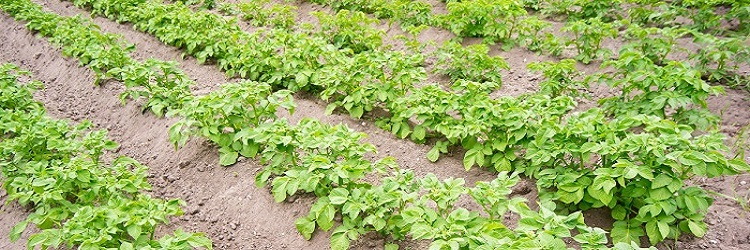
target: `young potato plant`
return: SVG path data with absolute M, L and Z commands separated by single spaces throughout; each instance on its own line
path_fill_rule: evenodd
M 204 63 L 209 59 L 222 58 L 232 46 L 236 46 L 237 41 L 232 39 L 238 39 L 238 33 L 243 33 L 236 23 L 236 19 L 226 19 L 221 16 L 205 11 L 195 12 L 180 3 L 164 5 L 166 4 L 149 2 L 142 4 L 137 4 L 138 0 L 129 0 L 135 2 L 134 6 L 125 9 L 121 15 L 125 21 L 133 22 L 135 28 L 148 33 L 155 34 L 163 42 L 185 50 L 186 54 L 193 55 L 199 63 Z M 96 1 L 92 6 L 95 10 L 110 1 Z M 180 21 L 175 25 L 164 25 L 176 19 Z M 92 3 L 76 2 L 80 6 L 87 6 Z
M 567 215 L 555 214 L 555 204 L 550 201 L 541 201 L 538 212 L 530 209 L 523 198 L 516 197 L 509 199 L 510 188 L 518 182 L 518 177 L 502 172 L 492 182 L 478 182 L 474 188 L 463 187 L 463 179 L 448 179 L 440 181 L 432 174 L 420 180 L 420 188 L 427 194 L 407 206 L 400 214 L 413 239 L 428 239 L 433 240 L 429 249 L 569 249 L 564 239 L 573 240 L 581 244 L 581 249 L 610 249 L 606 247 L 608 241 L 604 230 L 585 226 L 582 213 L 578 212 Z M 489 217 L 456 205 L 457 197 L 469 193 Z M 521 217 L 516 228 L 507 227 L 500 218 L 506 217 L 508 210 Z M 615 249 L 642 249 L 634 244 L 616 244 Z M 437 210 L 426 204 L 437 204 Z M 572 231 L 578 232 L 576 236 L 572 237 Z
M 426 73 L 423 66 L 424 58 L 421 54 L 413 54 L 397 51 L 372 51 L 353 55 L 352 57 L 338 57 L 336 61 L 332 61 L 321 68 L 316 79 L 316 84 L 320 84 L 324 89 L 319 96 L 324 100 L 331 101 L 326 110 L 326 114 L 331 114 L 337 107 L 343 107 L 353 118 L 360 118 L 366 113 L 376 108 L 392 110 L 396 100 L 406 95 L 409 90 L 413 89 L 413 84 L 426 78 Z M 350 69 L 359 69 L 354 72 Z
M 691 60 L 694 61 L 696 69 L 702 72 L 704 78 L 709 81 L 725 83 L 732 87 L 742 86 L 746 87 L 750 85 L 750 81 L 747 75 L 741 75 L 737 73 L 740 66 L 746 66 L 750 65 L 750 47 L 746 45 L 746 38 L 719 38 L 712 35 L 696 32 L 692 32 L 695 42 L 701 45 L 700 49 L 695 53 L 691 54 Z
M 219 6 L 219 10 L 223 13 L 229 15 L 239 15 L 243 19 L 247 21 L 254 26 L 262 26 L 287 29 L 293 26 L 295 22 L 297 7 L 292 5 L 282 4 L 270 4 L 270 0 L 262 0 L 260 1 L 256 1 L 236 3 L 224 3 Z
M 365 13 L 357 11 L 351 12 L 347 10 L 340 10 L 334 15 L 330 15 L 323 12 L 314 12 L 311 14 L 318 19 L 320 31 L 318 35 L 329 40 L 329 44 L 333 44 L 339 48 L 345 48 L 350 49 L 355 53 L 359 53 L 367 51 L 377 50 L 381 49 L 383 42 L 383 36 L 385 36 L 385 31 L 371 26 L 380 23 L 378 19 L 368 17 Z
M 579 92 L 580 89 L 584 89 L 588 87 L 587 83 L 578 79 L 583 75 L 576 69 L 576 61 L 571 59 L 564 59 L 559 62 L 533 62 L 527 65 L 528 69 L 538 72 L 541 71 L 545 79 L 540 84 L 540 93 L 546 94 L 552 97 L 569 96 L 582 96 L 583 94 Z
M 356 133 L 343 125 L 332 126 L 323 124 L 315 120 L 305 119 L 295 126 L 290 125 L 284 120 L 278 120 L 271 123 L 266 123 L 247 134 L 248 138 L 264 146 L 260 154 L 261 162 L 269 165 L 256 176 L 256 185 L 261 186 L 267 185 L 271 179 L 272 192 L 277 202 L 284 201 L 287 196 L 293 195 L 300 191 L 307 193 L 313 193 L 321 197 L 326 196 L 336 187 L 349 188 L 357 185 L 357 181 L 374 170 L 393 164 L 393 160 L 388 158 L 376 162 L 372 162 L 364 158 L 365 154 L 374 153 L 375 149 L 374 145 L 359 142 L 367 135 L 360 133 Z
M 341 10 L 360 11 L 366 13 L 371 14 L 380 19 L 391 19 L 390 22 L 399 22 L 402 29 L 406 29 L 423 25 L 429 25 L 432 21 L 432 4 L 421 0 L 394 0 L 390 1 L 378 0 L 347 0 L 343 1 L 319 0 L 314 0 L 311 2 L 329 6 L 335 10 Z
M 434 16 L 432 13 L 433 7 L 430 3 L 420 0 L 395 0 L 391 1 L 386 1 L 385 6 L 374 15 L 381 17 L 378 13 L 386 12 L 387 13 L 393 13 L 387 17 L 393 19 L 393 21 L 399 22 L 402 29 L 407 29 L 424 25 L 433 25 L 434 20 Z
M 617 60 L 606 62 L 604 66 L 610 66 L 616 69 L 615 75 L 602 78 L 609 86 L 621 89 L 621 94 L 618 96 L 601 99 L 600 104 L 605 111 L 618 117 L 624 117 L 641 114 L 652 115 L 673 120 L 681 124 L 689 125 L 694 128 L 705 129 L 716 126 L 719 120 L 717 116 L 708 111 L 706 99 L 710 96 L 725 93 L 721 86 L 711 86 L 701 78 L 701 73 L 685 63 L 670 60 L 665 66 L 659 66 L 639 52 L 626 52 Z
M 147 101 L 142 107 L 144 112 L 149 109 L 157 116 L 162 116 L 167 113 L 180 109 L 184 105 L 192 100 L 192 94 L 189 87 L 194 83 L 178 67 L 176 62 L 165 62 L 152 59 L 148 59 L 143 63 L 136 63 L 117 68 L 110 70 L 107 74 L 113 76 L 113 78 L 121 80 L 127 89 L 120 94 L 120 99 L 125 105 L 126 99 L 130 99 L 137 100 L 144 97 Z
M 638 237 L 643 235 L 644 228 L 652 245 L 669 238 L 675 239 L 685 232 L 701 237 L 706 233 L 706 224 L 702 221 L 712 200 L 701 188 L 685 186 L 684 182 L 695 176 L 712 177 L 748 171 L 749 167 L 743 160 L 724 157 L 723 153 L 729 149 L 723 144 L 724 135 L 714 133 L 692 136 L 692 127 L 654 116 L 641 115 L 607 118 L 600 109 L 593 109 L 575 114 L 559 125 L 549 124 L 555 132 L 549 139 L 549 143 L 532 142 L 525 156 L 531 162 L 524 171 L 531 173 L 543 169 L 536 174 L 541 192 L 540 197 L 550 198 L 583 209 L 607 206 L 612 210 L 612 216 L 617 222 L 611 234 L 615 242 L 637 241 Z
M 508 70 L 509 66 L 505 60 L 501 57 L 488 55 L 489 47 L 483 44 L 475 44 L 464 47 L 459 43 L 454 41 L 450 41 L 443 44 L 436 52 L 437 56 L 437 60 L 434 71 L 440 73 L 450 76 L 452 81 L 457 81 L 460 79 L 477 82 L 491 82 L 496 83 L 499 87 L 502 83 L 502 75 L 500 70 Z
M 618 14 L 622 0 L 553 0 L 551 1 L 545 1 L 539 4 L 540 6 L 540 12 L 544 15 L 562 15 L 566 17 L 567 21 L 572 21 L 583 20 L 593 18 L 600 18 L 605 21 L 608 22 L 619 19 Z
M 573 33 L 573 38 L 566 41 L 566 45 L 574 45 L 578 53 L 575 57 L 575 59 L 585 64 L 588 64 L 592 61 L 598 59 L 606 59 L 613 54 L 611 50 L 602 47 L 602 42 L 608 38 L 616 38 L 618 34 L 618 25 L 614 23 L 609 23 L 603 22 L 601 18 L 597 17 L 595 18 L 584 19 L 566 23 L 562 30 L 563 31 Z
M 481 37 L 493 42 L 498 41 L 502 43 L 503 49 L 508 50 L 518 45 L 518 42 L 514 39 L 519 25 L 527 13 L 521 0 L 472 0 L 470 1 L 454 1 L 448 2 L 446 6 L 448 13 L 437 17 L 441 26 L 449 30 L 458 36 L 463 37 Z
M 532 51 L 539 52 L 545 51 L 545 40 L 550 33 L 546 30 L 552 26 L 550 22 L 540 19 L 536 16 L 529 16 L 520 21 L 518 28 L 518 36 L 517 38 L 520 45 L 523 46 Z M 554 49 L 547 48 L 547 53 L 557 56 L 560 54 L 556 54 Z
M 635 51 L 642 54 L 656 64 L 662 66 L 667 63 L 667 58 L 673 51 L 686 50 L 677 45 L 676 40 L 690 33 L 689 30 L 682 28 L 654 28 L 656 27 L 644 28 L 637 24 L 630 24 L 625 32 L 624 36 L 629 42 L 621 48 L 619 54 L 621 55 L 625 54 L 629 51 Z
M 319 200 L 307 216 L 297 219 L 296 224 L 299 231 L 306 239 L 310 238 L 321 215 L 325 213 L 322 208 L 332 207 L 336 211 L 342 215 L 342 223 L 332 231 L 331 242 L 331 248 L 337 250 L 344 250 L 349 249 L 351 242 L 357 240 L 359 236 L 371 232 L 376 232 L 382 236 L 391 238 L 395 240 L 404 240 L 408 233 L 408 226 L 399 212 L 404 210 L 405 206 L 417 199 L 418 182 L 415 181 L 414 173 L 410 171 L 394 169 L 389 176 L 382 179 L 379 185 L 373 185 L 366 183 L 362 183 L 351 189 L 336 188 L 326 197 Z M 386 244 L 386 249 L 399 249 L 396 244 Z
M 565 96 L 554 98 L 544 95 L 527 95 L 520 98 L 507 97 L 496 99 L 489 98 L 489 91 L 497 87 L 492 83 L 479 83 L 467 81 L 457 81 L 449 92 L 436 85 L 430 85 L 417 89 L 410 95 L 400 100 L 396 106 L 401 108 L 392 110 L 393 114 L 385 127 L 398 136 L 404 138 L 410 135 L 413 140 L 422 141 L 429 137 L 436 137 L 440 139 L 426 156 L 432 161 L 436 161 L 441 153 L 448 153 L 448 146 L 461 145 L 466 151 L 463 162 L 466 170 L 476 165 L 482 167 L 491 167 L 498 171 L 510 171 L 512 163 L 516 161 L 517 152 L 529 139 L 541 122 L 558 122 L 561 116 L 574 107 L 572 98 Z M 407 122 L 411 119 L 416 119 L 419 123 L 412 128 Z
M 640 25 L 646 27 L 662 27 L 660 28 L 671 27 L 675 28 L 681 25 L 676 21 L 677 17 L 684 13 L 684 8 L 663 1 L 643 0 L 628 0 L 625 2 L 631 2 L 634 4 L 627 11 L 627 20 L 631 23 Z
M 208 139 L 219 146 L 220 158 L 220 164 L 226 166 L 234 164 L 240 155 L 250 158 L 254 157 L 260 151 L 260 144 L 248 137 L 248 133 L 263 123 L 276 119 L 278 108 L 284 108 L 290 112 L 294 111 L 295 106 L 290 92 L 285 90 L 274 92 L 268 84 L 251 81 L 243 81 L 238 83 L 228 83 L 222 86 L 221 90 L 212 92 L 206 96 L 197 97 L 192 101 L 184 104 L 183 108 L 169 113 L 170 116 L 178 115 L 184 118 L 172 125 L 169 132 L 170 140 L 177 147 L 184 145 L 188 139 L 197 135 Z
M 76 126 L 70 125 L 69 121 L 53 119 L 47 116 L 43 104 L 33 101 L 32 92 L 38 85 L 37 81 L 24 85 L 18 82 L 18 75 L 27 74 L 11 64 L 0 65 L 0 96 L 17 98 L 12 101 L 0 102 L 0 115 L 7 124 L 0 127 L 3 139 L 0 143 L 0 169 L 3 179 L 2 186 L 8 196 L 8 202 L 16 201 L 34 210 L 27 219 L 15 225 L 10 232 L 10 241 L 17 241 L 30 224 L 34 224 L 40 230 L 28 237 L 27 246 L 30 250 L 38 246 L 43 249 L 59 247 L 89 249 L 111 248 L 128 249 L 191 249 L 195 248 L 212 249 L 212 242 L 201 233 L 186 233 L 180 230 L 155 241 L 154 234 L 159 225 L 168 223 L 168 217 L 182 214 L 181 207 L 185 203 L 179 200 L 164 200 L 152 198 L 143 193 L 151 188 L 146 178 L 147 168 L 131 158 L 118 157 L 107 164 L 100 158 L 105 152 L 118 148 L 117 144 L 106 139 L 106 130 L 91 131 L 91 122 L 84 122 Z

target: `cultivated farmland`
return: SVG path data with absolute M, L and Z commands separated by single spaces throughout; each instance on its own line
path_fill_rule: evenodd
M 750 249 L 750 156 L 746 156 L 750 147 L 750 1 L 451 0 L 447 1 L 404 0 L 312 1 L 5 0 L 1 2 L 0 99 L 0 166 L 2 172 L 0 248 L 171 249 Z

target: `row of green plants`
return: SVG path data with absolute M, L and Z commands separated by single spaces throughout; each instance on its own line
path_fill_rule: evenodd
M 27 1 L 10 1 L 2 5 L 3 10 L 12 15 L 16 20 L 25 21 L 28 29 L 48 38 L 51 43 L 61 46 L 63 55 L 79 58 L 80 65 L 90 68 L 96 75 L 96 85 L 112 80 L 121 81 L 127 88 L 120 96 L 123 103 L 127 98 L 137 99 L 144 96 L 149 100 L 143 105 L 144 111 L 149 110 L 158 116 L 162 116 L 172 108 L 178 108 L 177 103 L 182 103 L 191 96 L 189 88 L 192 82 L 177 66 L 174 62 L 167 62 L 151 59 L 142 63 L 135 60 L 129 55 L 136 47 L 125 43 L 121 36 L 113 34 L 100 32 L 99 28 L 89 20 L 80 16 L 62 17 L 45 11 L 40 7 Z
M 605 41 L 619 38 L 621 29 L 628 29 L 624 35 L 627 40 L 647 41 L 655 36 L 661 38 L 662 34 L 669 33 L 668 42 L 658 48 L 679 48 L 675 39 L 690 36 L 700 47 L 696 53 L 689 53 L 691 63 L 703 72 L 704 78 L 712 82 L 727 84 L 733 87 L 747 87 L 750 82 L 747 77 L 737 73 L 738 65 L 750 65 L 748 46 L 744 46 L 748 28 L 746 17 L 750 6 L 747 1 L 675 1 L 668 3 L 660 1 L 598 1 L 562 0 L 551 1 L 519 0 L 475 0 L 471 1 L 446 1 L 447 14 L 432 14 L 432 6 L 428 4 L 419 12 L 426 17 L 418 24 L 445 28 L 460 37 L 481 37 L 488 43 L 500 42 L 505 50 L 521 45 L 530 50 L 560 57 L 567 46 L 572 46 L 575 50 L 574 59 L 587 64 L 595 60 L 609 60 L 615 52 L 603 46 Z M 405 18 L 384 10 L 399 6 L 398 1 L 312 1 L 339 9 L 357 10 L 373 14 L 377 17 L 401 21 Z M 563 37 L 553 35 L 550 22 L 539 18 L 535 13 L 548 18 L 563 17 L 567 21 L 560 31 L 568 35 Z M 693 23 L 685 24 L 677 22 L 678 17 L 686 17 Z M 650 31 L 637 37 L 631 37 L 635 33 L 641 33 L 644 26 Z M 721 9 L 729 9 L 726 15 L 716 14 Z M 630 4 L 624 9 L 623 4 Z M 677 30 L 688 32 L 673 32 Z
M 23 84 L 17 78 L 30 74 L 11 64 L 3 64 L 0 68 L 0 140 L 0 167 L 2 171 L 3 188 L 8 197 L 7 202 L 15 201 L 33 211 L 27 218 L 13 227 L 10 232 L 10 240 L 17 241 L 29 225 L 34 225 L 40 230 L 30 235 L 27 242 L 28 249 L 67 248 L 92 249 L 110 248 L 123 249 L 191 249 L 195 248 L 212 249 L 212 241 L 201 233 L 188 233 L 180 229 L 159 238 L 154 234 L 160 225 L 169 223 L 169 217 L 182 215 L 183 201 L 177 199 L 167 200 L 152 197 L 145 193 L 152 188 L 146 178 L 148 168 L 131 158 L 119 156 L 109 162 L 101 156 L 119 147 L 116 143 L 107 139 L 107 130 L 93 130 L 91 122 L 85 121 L 73 126 L 70 121 L 54 119 L 48 116 L 42 103 L 33 100 L 32 92 L 43 86 L 37 80 Z
M 525 0 L 526 8 L 538 11 L 541 15 L 552 18 L 571 20 L 580 20 L 592 18 L 601 18 L 608 22 L 616 20 L 628 20 L 633 23 L 651 27 L 660 27 L 685 28 L 715 35 L 730 36 L 747 36 L 750 32 L 750 26 L 748 22 L 750 15 L 750 2 L 743 0 L 739 1 L 713 0 L 656 1 L 648 0 L 621 0 L 615 1 L 593 0 L 557 0 L 549 1 Z
M 270 3 L 270 0 L 263 0 L 259 1 L 252 1 L 237 3 L 223 3 L 218 6 L 218 9 L 223 13 L 230 15 L 240 15 L 242 19 L 248 21 L 252 25 L 262 27 L 289 28 L 293 26 L 295 22 L 297 7 L 293 5 Z
M 170 115 L 179 115 L 184 117 L 170 129 L 170 138 L 179 146 L 192 136 L 203 136 L 221 147 L 220 151 L 231 150 L 248 157 L 258 156 L 267 167 L 255 178 L 258 185 L 270 185 L 275 199 L 280 202 L 290 195 L 312 193 L 321 197 L 311 209 L 309 215 L 299 219 L 296 224 L 301 233 L 308 239 L 317 227 L 328 231 L 334 226 L 335 214 L 341 214 L 344 219 L 334 232 L 331 242 L 333 249 L 347 249 L 350 241 L 369 231 L 379 232 L 398 240 L 408 236 L 417 239 L 434 239 L 433 248 L 492 249 L 496 248 L 531 249 L 546 246 L 565 247 L 563 239 L 570 238 L 589 248 L 603 248 L 607 242 L 604 230 L 587 227 L 580 212 L 565 216 L 554 214 L 554 203 L 544 202 L 539 213 L 530 209 L 522 199 L 507 197 L 518 180 L 518 176 L 501 173 L 498 179 L 491 182 L 482 182 L 473 188 L 466 188 L 462 179 L 448 179 L 440 182 L 433 174 L 417 180 L 410 171 L 399 170 L 391 157 L 372 162 L 364 156 L 375 151 L 374 145 L 359 142 L 366 135 L 356 133 L 342 125 L 332 126 L 306 119 L 293 126 L 276 117 L 277 109 L 284 108 L 293 112 L 294 103 L 288 91 L 271 92 L 270 84 L 248 81 L 224 85 L 222 89 L 205 96 L 190 98 L 185 102 L 174 100 Z M 466 194 L 476 198 L 490 216 L 480 216 L 478 211 L 471 211 L 454 205 L 459 197 Z M 506 228 L 500 220 L 508 210 L 523 218 L 522 223 L 513 230 Z M 362 181 L 363 177 L 372 174 L 386 176 L 378 186 Z M 177 243 L 193 245 L 203 242 L 194 235 Z M 135 179 L 135 183 L 125 181 L 124 190 L 133 190 L 135 184 L 145 185 L 143 180 Z M 168 89 L 147 89 L 146 100 Z M 127 168 L 134 161 L 117 159 L 113 165 Z M 636 249 L 638 245 L 619 243 L 615 249 Z M 118 247 L 144 249 L 146 245 L 132 245 L 123 243 Z M 104 148 L 112 148 L 111 142 L 99 142 L 95 145 Z M 86 147 L 97 160 L 102 152 Z M 141 233 L 134 227 L 126 227 L 129 235 Z M 84 197 L 93 199 L 102 198 L 99 194 L 88 193 Z M 15 6 L 26 4 L 27 10 L 36 4 L 20 1 Z M 436 209 L 425 208 L 428 202 L 439 204 Z M 471 230 L 471 235 L 458 228 L 444 230 L 457 226 Z M 428 193 L 427 198 L 416 199 L 424 192 Z M 177 242 L 161 239 L 158 244 Z M 27 16 L 28 23 L 39 21 Z M 28 100 L 21 98 L 8 98 L 8 100 Z M 63 146 L 76 145 L 69 143 L 57 144 Z M 107 60 L 94 56 L 92 60 Z M 389 243 L 388 248 L 398 248 Z M 28 102 L 40 107 L 39 103 Z
M 706 206 L 679 205 L 684 197 L 700 197 L 700 204 L 711 204 L 711 199 L 684 190 L 703 190 L 692 187 L 678 187 L 650 186 L 654 173 L 663 172 L 676 183 L 682 183 L 695 175 L 712 177 L 747 170 L 747 164 L 740 160 L 723 158 L 710 159 L 711 169 L 701 165 L 685 165 L 679 160 L 665 161 L 665 155 L 675 158 L 679 153 L 698 151 L 697 155 L 719 155 L 727 149 L 721 143 L 708 144 L 704 141 L 716 142 L 722 135 L 702 129 L 714 127 L 716 119 L 711 119 L 703 106 L 708 95 L 721 92 L 706 83 L 697 72 L 684 64 L 676 63 L 660 65 L 648 60 L 631 60 L 636 57 L 622 57 L 619 61 L 624 69 L 619 75 L 601 75 L 598 80 L 615 85 L 629 85 L 628 89 L 608 104 L 567 118 L 568 113 L 576 106 L 574 100 L 564 94 L 575 92 L 583 83 L 570 77 L 576 71 L 570 62 L 538 66 L 549 79 L 545 83 L 549 91 L 516 98 L 491 99 L 488 94 L 493 84 L 457 80 L 449 91 L 437 86 L 416 89 L 404 88 L 415 93 L 407 96 L 395 97 L 370 94 L 380 99 L 392 116 L 377 122 L 383 127 L 402 137 L 410 136 L 418 142 L 433 137 L 440 138 L 427 157 L 434 160 L 454 146 L 465 148 L 464 162 L 467 169 L 476 165 L 492 167 L 497 170 L 519 170 L 535 178 L 546 177 L 549 181 L 540 183 L 542 189 L 553 193 L 552 197 L 577 209 L 608 206 L 613 212 L 613 217 L 621 221 L 612 236 L 619 241 L 629 242 L 636 235 L 643 235 L 643 229 L 653 243 L 688 232 L 699 236 L 703 234 L 706 227 L 701 218 L 706 214 Z M 341 105 L 357 118 L 374 106 L 358 106 L 346 103 L 367 100 L 368 82 L 363 85 L 343 85 L 350 75 L 344 70 L 351 68 L 350 57 L 340 57 L 335 65 L 325 64 L 323 69 L 339 66 L 339 74 L 323 74 L 337 84 L 327 85 L 323 92 L 330 91 L 330 86 L 354 88 L 353 92 L 343 92 Z M 622 143 L 630 143 L 637 138 L 653 144 L 652 138 L 661 138 L 662 129 L 640 130 L 648 126 L 676 130 L 680 139 L 674 147 L 661 147 L 661 151 L 651 148 L 625 147 Z M 645 174 L 615 176 L 616 184 L 602 193 L 597 183 L 584 181 L 635 167 Z M 172 8 L 168 15 L 182 15 L 183 20 L 189 21 L 192 16 L 212 17 L 206 13 L 197 14 L 178 5 L 165 6 L 158 3 L 149 2 L 137 10 Z M 686 211 L 682 214 L 670 213 L 657 220 L 662 214 L 641 212 L 662 205 L 661 201 Z M 586 131 L 572 126 L 569 119 L 597 119 L 601 126 L 588 126 Z M 156 32 L 174 30 L 170 25 L 164 25 L 146 30 L 158 36 L 176 36 L 180 33 Z M 643 82 L 645 74 L 637 75 L 630 72 L 647 72 L 659 69 L 660 75 Z M 217 22 L 228 30 L 212 29 L 216 32 L 229 32 L 236 26 L 229 22 Z M 634 100 L 628 93 L 637 88 L 648 91 Z M 556 172 L 560 163 L 571 166 L 566 174 Z M 561 188 L 569 184 L 576 185 L 567 189 L 576 196 L 565 195 Z M 695 129 L 707 135 L 683 137 Z M 587 143 L 593 147 L 583 151 L 574 146 Z M 614 107 L 627 107 L 632 111 L 621 114 Z M 666 197 L 661 193 L 651 194 L 650 190 L 672 193 L 673 197 Z M 581 143 L 562 147 L 560 142 L 577 141 Z M 655 224 L 646 221 L 660 221 L 660 231 L 653 230 Z M 632 195 L 619 197 L 619 193 L 630 193 L 640 189 Z M 584 180 L 570 182 L 571 175 Z M 676 69 L 690 74 L 671 74 Z M 652 86 L 664 90 L 659 92 L 651 92 Z M 361 58 L 367 53 L 357 53 L 353 58 Z M 138 27 L 141 20 L 130 18 Z M 648 102 L 656 102 L 662 105 L 653 107 Z M 419 122 L 415 126 L 410 123 L 414 118 Z M 644 154 L 632 155 L 639 150 L 644 150 Z M 314 78 L 304 77 L 301 83 Z M 250 63 L 247 67 L 261 68 Z M 167 23 L 177 22 L 180 18 L 176 18 Z M 526 118 L 544 116 L 535 120 Z M 635 107 L 648 105 L 648 109 Z M 228 57 L 236 55 L 219 53 Z M 223 58 L 218 56 L 220 66 Z M 676 96 L 670 92 L 683 93 Z M 640 115 L 641 110 L 650 111 Z M 304 41 L 315 41 L 314 37 Z

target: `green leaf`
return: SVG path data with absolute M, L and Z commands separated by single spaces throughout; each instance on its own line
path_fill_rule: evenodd
M 141 227 L 137 225 L 133 224 L 127 227 L 127 231 L 130 236 L 134 239 L 138 239 L 140 237 L 141 233 Z
M 301 217 L 303 218 L 298 218 L 295 222 L 296 227 L 300 233 L 306 240 L 310 240 L 311 236 L 315 229 L 315 222 L 311 220 L 307 217 Z
M 427 153 L 427 157 L 431 162 L 435 162 L 439 159 L 440 153 L 440 151 L 437 145 L 435 146 L 433 146 L 431 150 Z
M 693 234 L 697 237 L 703 237 L 705 234 L 707 230 L 707 227 L 704 222 L 697 222 L 690 220 L 688 222 L 688 226 L 692 234 Z
M 415 140 L 422 140 L 424 139 L 426 135 L 426 131 L 424 127 L 420 125 L 416 126 L 415 126 L 412 134 L 412 138 Z
M 389 244 L 385 244 L 384 249 L 385 250 L 397 250 L 399 249 L 399 245 L 391 243 L 387 243 Z
M 355 106 L 350 110 L 350 114 L 353 118 L 357 118 L 357 119 L 361 118 L 364 112 L 362 106 Z
M 410 232 L 413 238 L 417 240 L 430 238 L 431 233 L 432 235 L 431 229 L 433 229 L 429 226 L 425 224 L 421 223 L 417 223 L 417 224 L 412 225 Z
M 321 211 L 320 212 L 317 216 L 316 221 L 320 228 L 326 231 L 332 228 L 333 226 L 333 220 L 336 212 L 334 207 L 329 204 L 325 204 Z
M 47 235 L 48 234 L 43 233 L 39 233 L 30 236 L 27 242 L 27 247 L 28 245 L 30 249 L 33 249 L 33 246 L 36 246 L 42 244 L 48 240 Z
M 135 249 L 132 243 L 128 242 L 122 242 L 119 248 L 119 250 L 135 250 Z
M 467 171 L 473 167 L 473 165 L 478 164 L 481 166 L 484 164 L 484 154 L 483 154 L 481 145 L 479 145 L 479 146 L 471 148 L 466 152 L 463 160 L 463 164 L 465 168 Z
M 14 242 L 18 240 L 21 236 L 23 232 L 26 228 L 28 224 L 28 220 L 24 220 L 15 225 L 11 230 L 9 234 L 9 235 L 11 242 Z
M 194 234 L 188 239 L 188 243 L 191 247 L 198 248 L 200 247 L 208 249 L 213 249 L 212 246 L 213 246 L 212 242 L 210 238 L 206 237 L 201 233 L 199 234 Z
M 613 208 L 611 212 L 612 216 L 615 220 L 624 220 L 627 215 L 627 211 L 626 210 L 622 205 L 619 205 L 614 208 Z
M 640 226 L 632 225 L 628 224 L 628 222 L 624 221 L 615 222 L 611 231 L 611 235 L 614 243 L 621 242 L 627 243 L 634 242 L 640 242 L 640 237 L 644 234 Z
M 669 236 L 670 231 L 670 227 L 668 223 L 661 220 L 660 219 L 657 223 L 657 226 L 662 237 L 665 238 Z
M 335 188 L 337 189 L 333 189 L 329 195 L 330 203 L 336 205 L 340 205 L 345 203 L 348 199 L 349 192 L 346 189 L 342 188 Z
M 673 194 L 667 188 L 663 187 L 661 188 L 656 189 L 652 189 L 649 191 L 649 195 L 652 199 L 659 200 L 665 200 L 670 198 Z
M 673 178 L 665 174 L 660 174 L 653 180 L 652 184 L 651 189 L 655 189 L 667 186 L 667 185 L 671 184 Z
M 350 240 L 347 236 L 345 231 L 341 232 L 334 233 L 331 237 L 331 250 L 348 250 L 350 245 Z
M 327 115 L 331 115 L 336 108 L 339 107 L 334 103 L 332 103 L 328 105 L 327 106 L 325 110 L 325 114 Z
M 662 241 L 665 237 L 662 235 L 657 227 L 657 223 L 655 220 L 651 220 L 647 222 L 645 227 L 647 235 L 648 236 L 651 243 L 654 244 L 654 243 Z
M 220 164 L 223 166 L 228 166 L 236 163 L 239 156 L 238 152 L 234 151 L 230 151 L 232 152 L 221 152 L 220 155 Z

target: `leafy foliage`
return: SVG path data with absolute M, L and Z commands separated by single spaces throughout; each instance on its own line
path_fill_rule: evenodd
M 252 26 L 268 26 L 278 28 L 290 28 L 295 24 L 295 20 L 297 7 L 292 5 L 282 4 L 270 4 L 270 0 L 262 0 L 260 1 L 252 1 L 237 3 L 224 3 L 219 6 L 219 10 L 226 14 L 233 15 L 240 15 L 245 20 L 249 21 Z
M 574 58 L 586 64 L 598 58 L 608 59 L 612 52 L 608 49 L 602 47 L 602 42 L 607 38 L 615 38 L 618 33 L 616 24 L 603 22 L 600 18 L 595 18 L 584 19 L 566 23 L 562 30 L 564 31 L 573 33 L 573 38 L 566 41 L 566 45 L 574 45 L 577 50 L 578 55 Z
M 212 248 L 212 242 L 201 233 L 186 233 L 180 230 L 156 240 L 154 234 L 158 225 L 168 223 L 168 217 L 182 214 L 180 207 L 185 203 L 179 200 L 164 200 L 153 198 L 144 193 L 152 188 L 146 179 L 147 168 L 131 158 L 119 157 L 107 164 L 100 158 L 105 152 L 118 148 L 117 144 L 106 139 L 106 130 L 90 131 L 91 122 L 84 122 L 76 126 L 71 126 L 68 121 L 53 119 L 47 116 L 42 104 L 34 101 L 31 92 L 40 84 L 34 83 L 23 85 L 18 82 L 17 66 L 7 64 L 0 66 L 0 97 L 16 97 L 0 103 L 0 115 L 8 125 L 1 126 L 0 134 L 5 135 L 0 143 L 0 167 L 2 171 L 3 188 L 8 195 L 8 202 L 17 201 L 23 205 L 30 206 L 34 211 L 27 219 L 14 226 L 10 234 L 11 240 L 17 241 L 30 223 L 36 225 L 41 231 L 30 236 L 27 243 L 29 250 L 38 246 L 43 248 L 74 247 L 84 248 L 175 249 Z
M 334 15 L 330 15 L 323 12 L 314 12 L 312 13 L 318 20 L 320 28 L 320 36 L 329 39 L 329 43 L 333 44 L 338 47 L 351 49 L 355 53 L 380 49 L 383 43 L 384 31 L 370 26 L 379 23 L 379 20 L 367 17 L 363 12 L 352 12 L 345 10 L 341 10 Z
M 493 82 L 499 85 L 502 84 L 502 76 L 500 72 L 503 69 L 508 70 L 509 66 L 502 57 L 488 55 L 489 49 L 486 45 L 480 44 L 476 44 L 463 47 L 460 43 L 449 41 L 439 48 L 437 52 L 438 61 L 436 62 L 435 71 L 449 75 L 452 81 L 456 81 L 460 79 L 478 82 Z

